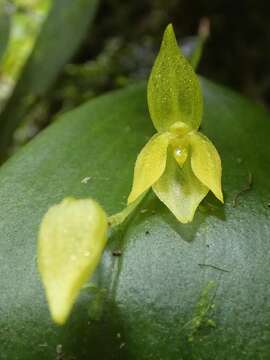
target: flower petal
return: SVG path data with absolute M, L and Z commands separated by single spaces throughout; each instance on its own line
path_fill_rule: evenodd
M 191 163 L 192 169 L 197 178 L 214 193 L 215 196 L 223 203 L 223 197 L 221 183 L 221 175 L 222 171 L 221 162 L 219 155 L 215 147 L 212 143 L 207 137 L 202 134 L 198 132 L 194 132 L 189 134 L 191 146 Z
M 165 169 L 166 165 L 167 154 L 167 150 L 171 134 L 166 132 L 162 134 L 155 134 L 148 142 L 144 147 L 138 156 L 136 161 L 134 173 L 133 185 L 132 190 L 129 196 L 128 201 L 128 205 L 134 201 L 143 193 L 153 185 L 160 177 L 163 173 Z
M 185 223 L 192 221 L 195 212 L 198 206 L 209 190 L 196 178 L 191 169 L 190 158 L 187 159 L 182 168 L 177 163 L 172 153 L 169 151 L 166 169 L 163 175 L 153 187 L 154 191 L 159 198 L 169 209 L 176 217 L 180 222 Z
M 91 199 L 81 200 L 76 200 L 72 198 L 67 198 L 57 205 L 50 208 L 44 217 L 40 229 L 38 243 L 38 265 L 45 288 L 48 301 L 52 317 L 56 323 L 61 324 L 65 322 L 78 295 L 81 287 L 94 271 L 99 261 L 107 239 L 107 216 L 99 205 Z
M 194 129 L 198 129 L 201 121 L 202 113 L 202 97 L 200 85 L 197 77 L 192 67 L 187 60 L 182 54 L 177 43 L 172 25 L 168 25 L 165 31 L 160 51 L 157 57 L 148 82 L 148 102 L 150 114 L 155 127 L 159 132 L 168 131 L 171 125 L 177 122 L 182 122 Z

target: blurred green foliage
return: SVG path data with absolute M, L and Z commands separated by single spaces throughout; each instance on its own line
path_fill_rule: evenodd
M 79 0 L 74 2 L 73 0 L 54 0 L 42 27 L 40 31 L 36 33 L 36 41 L 33 41 L 33 49 L 27 59 L 24 63 L 11 96 L 7 100 L 0 117 L 0 156 L 3 161 L 6 157 L 8 148 L 11 142 L 14 132 L 18 126 L 24 125 L 29 117 L 31 123 L 33 123 L 33 119 L 30 113 L 33 106 L 44 100 L 56 81 L 59 74 L 63 71 L 63 67 L 68 63 L 81 44 L 96 12 L 98 0 Z M 11 59 L 16 57 L 16 45 Z M 16 139 L 14 143 L 16 146 Z
M 5 10 L 5 23 L 9 17 L 10 25 L 10 29 L 9 40 L 2 59 L 1 66 L 0 89 L 0 105 L 8 96 L 12 90 L 13 87 L 27 58 L 30 54 L 33 47 L 40 28 L 47 14 L 51 1 L 52 0 L 7 0 L 2 3 Z
M 2 60 L 3 54 L 4 54 L 9 40 L 10 30 L 10 17 L 4 3 L 3 2 L 1 3 L 0 1 L 0 61 Z
M 10 76 L 13 80 L 17 78 L 24 62 L 25 62 L 31 51 L 40 27 L 48 11 L 51 0 L 14 0 L 9 4 L 11 16 L 11 30 L 9 42 L 2 65 L 2 71 L 6 76 Z

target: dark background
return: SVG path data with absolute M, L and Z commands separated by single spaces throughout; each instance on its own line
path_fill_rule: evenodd
M 173 23 L 177 36 L 180 41 L 190 35 L 196 35 L 200 19 L 208 16 L 211 26 L 211 35 L 204 49 L 203 57 L 198 69 L 199 73 L 213 80 L 229 86 L 259 101 L 269 105 L 270 101 L 270 31 L 269 23 L 270 19 L 270 10 L 267 1 L 242 0 L 155 0 L 139 1 L 107 0 L 102 2 L 91 33 L 77 57 L 77 62 L 84 62 L 103 54 L 111 64 L 111 68 L 104 72 L 104 82 L 100 80 L 96 85 L 95 91 L 105 90 L 121 86 L 125 81 L 142 77 L 148 74 L 155 56 L 158 50 L 164 29 L 169 22 Z

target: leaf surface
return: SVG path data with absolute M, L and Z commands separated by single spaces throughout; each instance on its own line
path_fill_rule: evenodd
M 137 155 L 154 130 L 148 117 L 145 86 L 141 85 L 101 97 L 65 114 L 6 163 L 0 170 L 0 330 L 1 358 L 6 359 L 56 359 L 60 348 L 66 359 L 112 359 L 145 360 L 153 357 L 174 360 L 184 359 L 231 360 L 268 359 L 270 355 L 269 269 L 270 247 L 269 181 L 270 125 L 269 114 L 238 95 L 222 87 L 203 80 L 205 107 L 202 130 L 213 142 L 221 155 L 223 170 L 224 206 L 210 194 L 204 199 L 191 224 L 179 224 L 167 208 L 152 194 L 147 197 L 125 227 L 113 233 L 109 241 L 101 263 L 92 281 L 104 296 L 102 303 L 91 288 L 83 291 L 73 310 L 72 316 L 63 328 L 56 327 L 51 321 L 44 292 L 37 269 L 36 261 L 38 228 L 42 217 L 50 206 L 69 196 L 96 199 L 109 215 L 122 210 L 131 187 L 134 165 Z M 201 296 L 210 281 L 215 283 L 216 292 L 207 306 L 206 320 L 200 328 L 191 329 L 193 340 L 189 341 L 189 324 L 193 324 Z M 252 189 L 239 195 L 237 206 L 233 206 L 235 197 L 247 184 L 249 171 L 253 176 Z M 216 328 L 207 326 L 207 320 L 215 321 Z M 121 256 L 113 256 L 114 251 L 121 251 Z

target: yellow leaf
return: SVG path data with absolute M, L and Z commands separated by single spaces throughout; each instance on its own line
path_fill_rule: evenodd
M 208 192 L 208 188 L 206 187 L 196 178 L 191 169 L 190 158 L 186 160 L 182 168 L 178 165 L 171 151 L 169 152 L 167 162 L 166 170 L 162 176 L 152 188 L 160 200 L 164 203 L 180 222 L 184 223 L 191 222 L 194 216 L 195 211 L 202 200 Z
M 147 91 L 149 111 L 155 127 L 159 132 L 168 131 L 171 126 L 176 122 L 181 122 L 196 130 L 199 126 L 201 121 L 203 104 L 201 90 L 199 81 L 192 67 L 188 61 L 183 55 L 177 43 L 172 25 L 170 23 L 165 31 L 161 47 L 153 67 L 148 83 L 148 91 Z
M 101 207 L 94 201 L 90 199 L 78 200 L 71 198 L 67 198 L 60 203 L 51 207 L 43 218 L 39 233 L 38 244 L 38 266 L 46 292 L 46 294 L 52 317 L 56 323 L 61 324 L 65 322 L 78 295 L 81 288 L 95 270 L 100 258 L 107 240 L 107 216 Z
M 198 132 L 194 132 L 189 134 L 191 146 L 191 163 L 192 169 L 197 178 L 214 193 L 215 196 L 223 203 L 223 197 L 221 185 L 221 175 L 222 171 L 221 162 L 219 155 L 215 147 L 207 137 L 202 134 Z
M 135 166 L 133 184 L 132 190 L 129 196 L 128 201 L 128 205 L 134 201 L 142 194 L 152 186 L 160 177 L 164 171 L 166 166 L 167 152 L 168 145 L 171 137 L 171 134 L 167 132 L 161 134 L 157 134 L 152 137 L 144 147 L 138 156 Z

